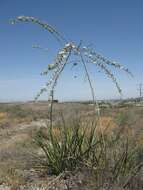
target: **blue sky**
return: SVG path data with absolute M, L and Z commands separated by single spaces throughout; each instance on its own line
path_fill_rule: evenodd
M 78 43 L 82 39 L 86 45 L 92 43 L 97 51 L 109 58 L 117 61 L 129 68 L 134 75 L 134 78 L 130 78 L 123 73 L 116 70 L 113 71 L 117 77 L 123 92 L 123 97 L 135 97 L 138 95 L 137 88 L 137 84 L 143 81 L 143 21 L 143 1 L 141 0 L 91 0 L 6 0 L 0 0 L 0 101 L 25 100 L 32 100 L 40 88 L 40 87 L 44 85 L 46 78 L 40 76 L 40 72 L 51 62 L 52 57 L 59 47 L 57 43 L 48 32 L 42 30 L 37 26 L 30 24 L 21 23 L 13 26 L 8 23 L 9 19 L 22 15 L 34 16 L 46 21 L 55 27 L 69 39 Z M 90 90 L 81 69 L 79 68 L 72 70 L 69 66 L 60 79 L 56 92 L 56 97 L 61 100 L 68 100 L 91 99 Z M 106 78 L 103 74 L 98 73 L 96 69 L 92 68 L 91 73 L 96 95 L 98 99 L 119 98 L 120 96 L 111 80 Z M 44 52 L 37 49 L 32 48 L 32 44 L 39 44 L 44 47 L 48 47 L 48 52 Z M 79 76 L 78 78 L 74 78 L 75 75 Z M 42 98 L 46 98 L 45 94 Z

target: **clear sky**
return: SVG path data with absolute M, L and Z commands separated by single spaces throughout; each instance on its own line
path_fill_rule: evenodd
M 69 39 L 78 43 L 82 39 L 86 45 L 92 43 L 97 51 L 107 57 L 117 61 L 129 68 L 134 75 L 134 79 L 125 75 L 125 73 L 114 71 L 123 90 L 123 97 L 134 97 L 138 95 L 137 88 L 137 84 L 143 81 L 143 0 L 57 0 L 0 0 L 0 101 L 23 100 L 33 100 L 40 87 L 44 85 L 46 78 L 40 76 L 40 72 L 45 68 L 47 64 L 51 62 L 52 55 L 57 52 L 57 42 L 45 31 L 41 30 L 41 28 L 35 25 L 22 23 L 15 25 L 9 25 L 8 20 L 23 15 L 37 17 L 49 23 L 55 27 Z M 73 70 L 69 67 L 63 74 L 57 87 L 56 97 L 62 100 L 69 100 L 90 99 L 90 91 L 81 69 L 79 68 Z M 92 68 L 91 72 L 97 98 L 99 99 L 114 98 L 120 98 L 114 84 L 101 73 Z M 31 48 L 33 44 L 39 44 L 44 47 L 48 47 L 48 52 L 44 52 L 36 49 Z M 80 76 L 74 79 L 74 75 Z M 42 98 L 46 98 L 45 94 Z

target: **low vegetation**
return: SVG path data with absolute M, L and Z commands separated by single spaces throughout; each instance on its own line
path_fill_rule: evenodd
M 2 128 L 0 133 L 1 137 L 0 144 L 0 183 L 9 187 L 14 190 L 25 188 L 29 190 L 38 188 L 49 189 L 82 189 L 118 189 L 141 190 L 143 185 L 142 172 L 143 149 L 142 148 L 143 137 L 142 128 L 142 108 L 134 107 L 132 109 L 128 108 L 116 108 L 112 111 L 109 112 L 108 108 L 104 108 L 101 111 L 101 116 L 102 128 L 99 128 L 98 122 L 91 120 L 93 117 L 92 107 L 87 105 L 77 104 L 74 108 L 78 114 L 74 114 L 70 111 L 73 106 L 72 104 L 57 104 L 54 113 L 55 117 L 52 129 L 41 123 L 41 116 L 32 124 L 21 123 L 16 126 Z M 34 112 L 40 111 L 44 107 L 37 104 L 29 108 L 30 105 L 20 105 L 21 109 L 27 111 L 30 109 Z M 69 109 L 61 115 L 60 111 L 63 105 L 64 111 Z M 7 117 L 7 112 L 1 115 L 1 119 Z M 47 107 L 40 112 L 46 112 Z
M 47 171 L 51 174 L 58 174 L 62 173 L 66 171 L 74 171 L 83 168 L 87 169 L 91 169 L 95 178 L 96 185 L 95 189 L 106 186 L 107 189 L 111 189 L 115 185 L 123 188 L 130 187 L 132 180 L 140 171 L 143 165 L 143 160 L 141 155 L 143 150 L 141 146 L 137 142 L 135 139 L 131 138 L 123 133 L 122 134 L 116 131 L 113 132 L 112 135 L 105 135 L 101 132 L 96 133 L 96 129 L 99 125 L 94 123 L 92 126 L 83 126 L 79 121 L 75 121 L 71 124 L 66 125 L 65 122 L 57 127 L 51 128 L 48 129 L 47 136 L 40 131 L 36 134 L 35 141 L 39 147 L 41 147 L 45 154 L 46 158 L 46 163 Z

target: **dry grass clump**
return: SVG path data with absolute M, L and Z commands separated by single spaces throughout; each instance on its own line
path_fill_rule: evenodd
M 0 112 L 0 128 L 6 127 L 9 121 L 8 115 L 7 112 Z
M 7 113 L 3 112 L 0 112 L 0 121 L 6 118 L 7 117 Z

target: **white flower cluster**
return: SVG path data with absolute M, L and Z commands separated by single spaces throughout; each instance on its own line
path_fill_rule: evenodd
M 104 56 L 100 54 L 95 52 L 94 50 L 93 52 L 93 49 L 88 48 L 84 46 L 82 49 L 82 53 L 83 52 L 85 56 L 87 56 L 92 59 L 92 60 L 94 63 L 99 62 L 101 62 L 105 64 L 110 65 L 125 71 L 126 72 L 132 76 L 132 74 L 129 70 L 129 69 L 126 68 L 122 65 L 115 61 L 112 61 L 108 59 Z
M 51 97 L 51 92 L 54 88 L 56 86 L 57 80 L 64 67 L 67 62 L 68 57 L 71 52 L 75 47 L 72 43 L 66 43 L 64 47 L 64 48 L 61 49 L 57 54 L 57 55 L 52 64 L 49 64 L 47 69 L 40 74 L 45 75 L 47 75 L 49 71 L 53 71 L 53 72 L 50 78 L 46 84 L 47 85 L 43 87 L 37 95 L 35 99 L 37 100 L 41 95 L 42 94 L 47 91 L 49 91 Z M 49 90 L 50 87 L 50 92 Z
M 99 67 L 100 69 L 104 71 L 107 76 L 112 79 L 112 80 L 115 84 L 117 88 L 119 93 L 121 94 L 122 92 L 120 87 L 115 77 L 112 73 L 108 68 L 108 66 L 112 66 L 119 69 L 123 70 L 132 76 L 131 72 L 126 68 L 118 63 L 117 62 L 108 60 L 108 59 L 100 54 L 96 53 L 96 52 L 89 48 L 84 46 L 81 51 L 82 51 L 85 56 L 86 57 L 88 62 L 92 63 Z

